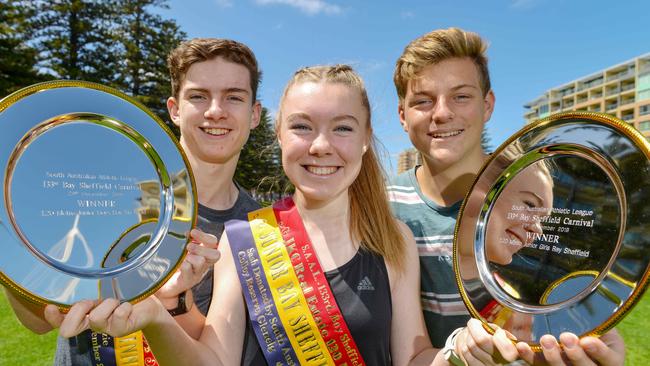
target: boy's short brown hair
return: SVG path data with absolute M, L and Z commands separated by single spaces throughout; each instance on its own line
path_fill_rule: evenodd
M 438 63 L 444 60 L 454 58 L 470 58 L 476 65 L 479 73 L 479 77 L 483 94 L 486 95 L 491 89 L 486 52 L 487 45 L 478 34 L 457 28 L 449 28 L 430 32 L 414 40 L 407 45 L 396 63 L 394 74 L 394 82 L 400 103 L 404 100 L 409 80 L 415 78 L 420 71 L 427 66 Z
M 209 60 L 220 57 L 230 62 L 242 65 L 248 69 L 250 76 L 250 85 L 253 97 L 253 102 L 257 101 L 257 90 L 261 79 L 261 75 L 256 58 L 250 48 L 243 44 L 232 40 L 213 38 L 196 38 L 191 40 L 183 42 L 170 53 L 167 59 L 167 62 L 170 74 L 173 97 L 178 98 L 181 86 L 188 69 L 195 63 Z

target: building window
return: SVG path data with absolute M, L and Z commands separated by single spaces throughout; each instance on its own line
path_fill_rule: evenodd
M 639 130 L 644 131 L 649 131 L 650 129 L 650 121 L 645 121 L 647 122 L 643 122 L 639 123 Z
M 547 104 L 540 106 L 538 114 L 540 118 L 543 118 L 549 115 L 549 105 Z
M 650 114 L 650 104 L 648 104 L 639 107 L 639 115 L 641 116 L 645 115 Z

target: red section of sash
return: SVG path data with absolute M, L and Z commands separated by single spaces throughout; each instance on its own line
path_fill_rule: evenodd
M 501 308 L 500 304 L 495 300 L 489 300 L 491 301 L 478 312 L 481 316 L 489 321 L 493 321 L 495 317 L 498 313 Z
M 144 361 L 144 365 L 149 366 L 159 366 L 157 361 L 154 356 L 148 343 L 143 334 L 143 347 Z
M 289 197 L 274 204 L 273 209 L 276 217 L 293 266 L 312 314 L 331 355 L 337 365 L 365 365 L 357 346 L 354 341 L 335 299 L 305 229 L 297 209 L 292 199 Z

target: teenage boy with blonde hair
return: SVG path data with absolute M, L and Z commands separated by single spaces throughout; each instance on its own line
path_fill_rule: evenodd
M 167 60 L 171 77 L 172 93 L 167 102 L 170 118 L 181 130 L 180 144 L 185 152 L 195 177 L 199 204 L 197 225 L 202 231 L 192 230 L 192 237 L 208 246 L 212 251 L 205 251 L 202 245 L 188 244 L 188 255 L 179 272 L 155 295 L 182 326 L 191 317 L 183 314 L 199 311 L 206 315 L 212 297 L 213 277 L 212 266 L 218 257 L 216 237 L 221 236 L 225 222 L 232 219 L 246 219 L 247 213 L 260 207 L 233 179 L 241 150 L 248 138 L 251 130 L 258 125 L 261 113 L 261 106 L 256 96 L 261 76 L 257 61 L 252 51 L 244 44 L 226 39 L 207 38 L 187 40 L 171 52 Z M 34 306 L 6 291 L 11 304 L 20 321 L 29 329 L 37 333 L 44 333 L 61 324 L 63 317 L 56 307 L 49 305 L 44 313 L 42 307 Z M 94 359 L 92 346 L 87 331 L 69 339 L 59 336 L 54 365 L 60 366 L 101 364 L 104 360 Z M 82 302 L 70 311 L 90 311 L 94 304 L 90 302 Z M 200 334 L 193 334 L 191 324 L 187 332 L 197 339 Z M 110 364 L 114 364 L 115 360 L 105 360 Z M 196 284 L 191 291 L 187 287 Z
M 481 145 L 482 132 L 494 109 L 495 97 L 491 87 L 486 54 L 487 46 L 478 34 L 454 28 L 427 33 L 409 43 L 396 63 L 394 81 L 399 99 L 398 110 L 400 122 L 411 141 L 422 157 L 422 164 L 394 178 L 389 187 L 389 196 L 396 216 L 410 227 L 414 234 L 420 255 L 421 273 L 421 298 L 426 324 L 433 346 L 441 349 L 453 330 L 466 324 L 469 317 L 456 286 L 452 262 L 452 246 L 454 229 L 461 202 L 487 156 Z M 579 340 L 572 334 L 563 334 L 561 338 L 567 356 L 571 361 L 580 360 L 591 363 L 586 356 L 604 364 L 623 364 L 624 348 L 622 340 L 615 330 L 598 339 L 590 337 Z M 562 353 L 553 336 L 545 336 L 541 341 L 547 362 L 562 364 Z M 517 347 L 523 359 L 532 362 L 533 355 L 529 348 L 520 343 Z

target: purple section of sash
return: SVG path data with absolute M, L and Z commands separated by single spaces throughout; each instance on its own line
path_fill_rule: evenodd
M 92 364 L 95 366 L 101 365 L 106 366 L 116 366 L 114 343 L 113 337 L 107 334 L 92 332 L 86 332 L 88 335 L 88 341 L 91 348 L 90 356 Z
M 225 228 L 240 282 L 253 328 L 264 355 L 269 365 L 286 364 L 299 365 L 298 359 L 290 343 L 289 339 L 280 319 L 272 295 L 269 284 L 265 275 L 250 227 L 249 222 L 240 220 L 231 220 L 225 223 Z

